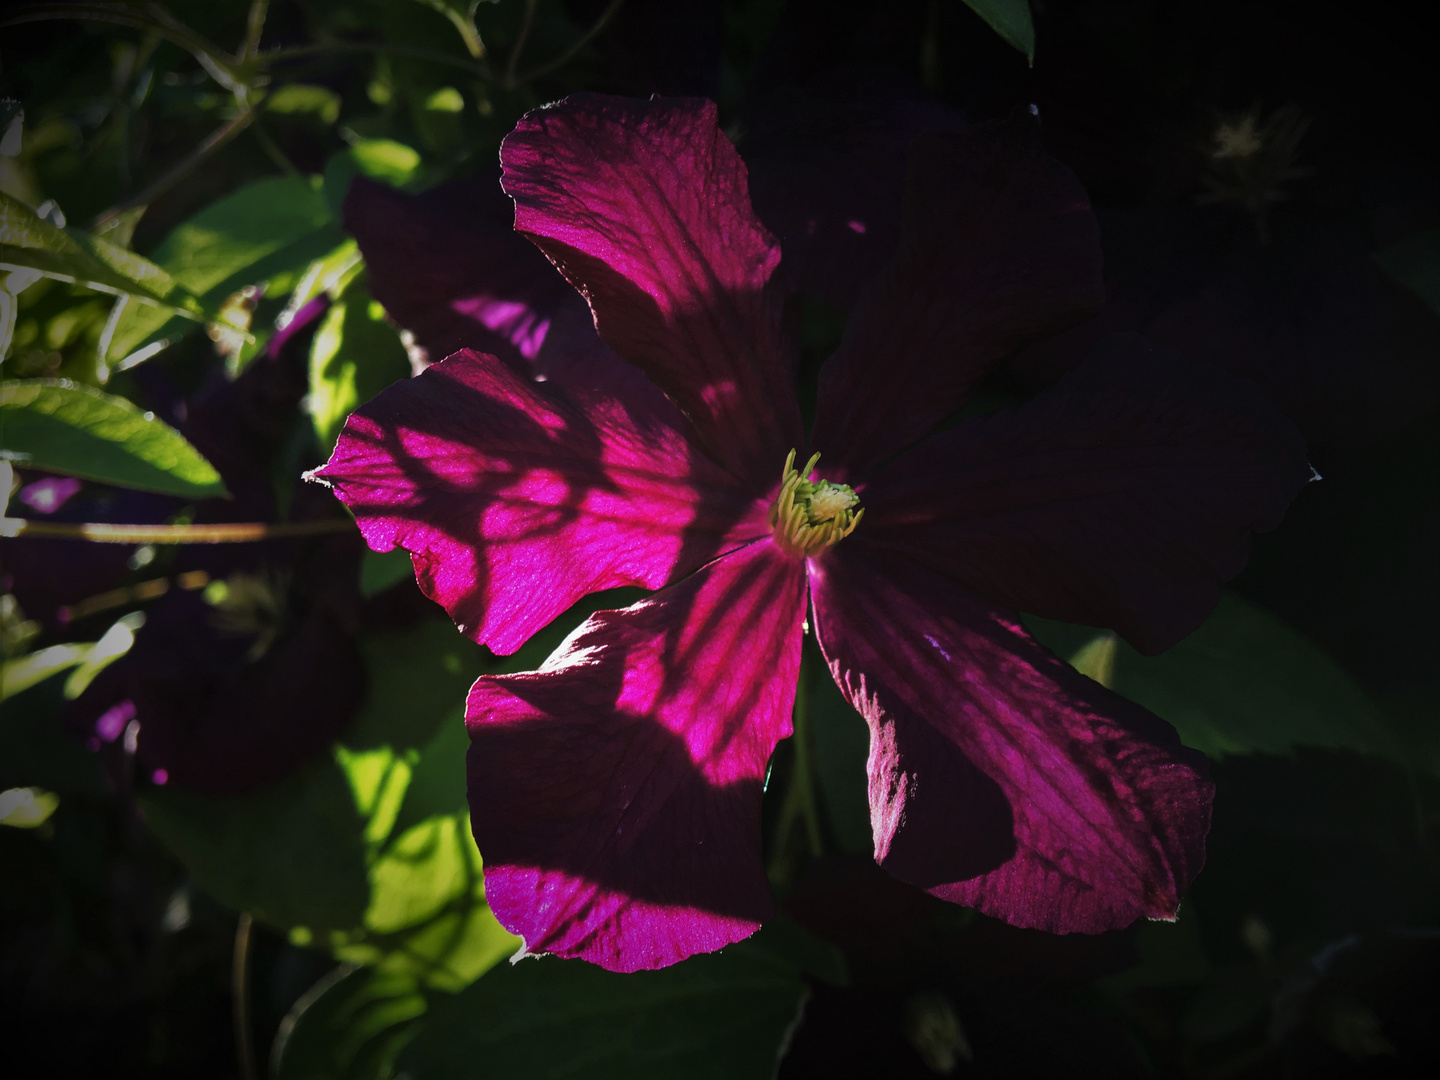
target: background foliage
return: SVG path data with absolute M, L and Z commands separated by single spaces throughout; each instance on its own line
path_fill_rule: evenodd
M 1402 1076 L 1440 1067 L 1440 863 L 1436 365 L 1440 304 L 1440 203 L 1421 5 L 1173 0 L 903 0 L 883 5 L 812 0 L 259 0 L 13 5 L 0 15 L 0 477 L 15 517 L 143 525 L 262 521 L 300 528 L 243 556 L 24 537 L 0 541 L 0 868 L 0 1061 L 52 1075 L 314 1077 L 971 1075 Z M 402 333 L 370 294 L 363 259 L 340 223 L 345 190 L 360 175 L 413 191 L 494 166 L 499 141 L 526 110 L 577 89 L 710 95 L 743 150 L 745 109 L 759 94 L 865 64 L 896 68 L 975 121 L 1037 104 L 1048 149 L 1081 175 L 1101 216 L 1109 276 L 1122 284 L 1230 272 L 1257 356 L 1252 374 L 1303 427 L 1319 474 L 1200 631 L 1155 659 L 1091 629 L 1035 621 L 1037 636 L 1084 672 L 1162 715 L 1213 761 L 1218 794 L 1207 863 L 1178 920 L 1085 939 L 1017 931 L 897 884 L 870 864 L 863 724 L 810 662 L 805 676 L 817 775 L 799 775 L 793 746 L 778 750 L 765 810 L 772 877 L 783 913 L 751 942 L 659 972 L 627 977 L 552 959 L 500 965 L 518 944 L 489 914 L 465 808 L 461 707 L 477 673 L 534 668 L 587 612 L 633 596 L 594 597 L 503 662 L 469 643 L 415 590 L 405 557 L 364 554 L 295 485 L 300 472 L 325 460 L 346 413 L 410 371 Z M 122 731 L 87 747 L 73 716 L 184 603 L 248 634 L 240 666 L 280 655 L 272 607 L 341 626 L 352 702 L 284 774 L 249 791 L 200 795 L 141 765 Z M 296 341 L 304 385 L 264 390 L 262 435 L 239 447 L 210 402 L 262 383 L 255 362 L 298 316 L 324 308 Z M 1277 151 L 1244 167 L 1214 153 L 1219 136 L 1247 131 Z M 832 312 L 804 311 L 807 358 L 824 357 L 842 327 Z M 1353 282 L 1373 274 L 1381 313 Z M 1314 283 L 1335 252 L 1346 271 Z

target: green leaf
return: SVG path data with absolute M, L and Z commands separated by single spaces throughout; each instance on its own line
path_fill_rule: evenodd
M 394 1063 L 428 1005 L 414 978 L 342 965 L 322 979 L 296 1003 L 280 1026 L 271 1058 L 271 1080 L 386 1080 L 394 1075 Z
M 414 574 L 413 563 L 408 552 L 398 548 L 389 552 L 379 553 L 366 549 L 361 566 L 360 589 L 362 595 L 368 597 L 376 595 L 403 581 L 412 579 Z
M 386 322 L 384 310 L 370 295 L 363 274 L 349 283 L 326 315 L 313 340 L 310 358 L 309 401 L 318 440 L 326 451 L 333 446 L 348 415 L 389 384 L 411 374 L 407 355 L 396 331 Z
M 410 146 L 388 139 L 375 138 L 358 141 L 346 150 L 331 157 L 326 166 L 323 183 L 324 196 L 333 214 L 338 218 L 351 182 L 358 174 L 397 187 L 412 189 L 421 179 L 422 160 L 419 153 Z
M 327 87 L 303 84 L 290 84 L 281 87 L 269 94 L 264 101 L 264 111 L 285 115 L 312 115 L 326 125 L 332 124 L 339 118 L 342 102 L 340 95 Z
M 1316 645 L 1257 606 L 1227 592 L 1210 618 L 1195 632 L 1159 657 L 1145 657 L 1109 633 L 1037 619 L 1026 619 L 1036 637 L 1082 671 L 1163 717 L 1177 728 L 1184 743 L 1214 758 L 1261 753 L 1283 755 L 1303 746 L 1352 749 L 1397 760 L 1403 759 L 1386 719 L 1364 690 Z
M 364 825 L 344 776 L 331 760 L 322 759 L 259 791 L 238 797 L 210 798 L 172 786 L 152 789 L 139 798 L 148 826 L 188 868 L 198 885 L 220 902 L 279 928 L 304 926 L 326 930 L 346 930 L 359 924 L 368 900 L 368 876 L 362 832 Z
M 208 310 L 217 311 L 227 298 L 246 286 L 262 286 L 281 293 L 294 286 L 309 265 L 340 245 L 346 239 L 333 222 L 318 182 L 291 176 L 255 182 L 210 205 L 174 229 L 153 252 L 153 261 L 183 287 L 200 298 Z M 111 342 L 108 358 L 119 359 L 133 354 L 145 343 L 174 337 L 189 328 L 168 318 L 168 314 L 132 304 L 121 316 Z
M 177 431 L 123 399 L 61 380 L 28 380 L 0 382 L 0 454 L 35 467 L 118 486 L 188 497 L 214 497 L 228 494 L 217 472 Z
M 965 0 L 966 4 L 1006 41 L 1033 62 L 1035 49 L 1035 33 L 1031 10 L 1028 0 Z
M 454 998 L 437 1002 L 399 1058 L 399 1070 L 416 1080 L 469 1080 L 483 1063 L 484 1074 L 503 1077 L 669 1080 L 676 1077 L 739 1080 L 773 1077 L 789 1032 L 797 1020 L 805 989 L 797 971 L 785 962 L 746 946 L 733 946 L 720 953 L 698 956 L 665 970 L 615 974 L 583 962 L 544 957 L 498 967 Z
M 374 635 L 361 641 L 370 677 L 368 699 L 330 755 L 271 787 L 239 798 L 204 798 L 172 788 L 157 788 L 142 798 L 150 826 L 189 868 L 198 884 L 222 902 L 290 932 L 294 941 L 326 945 L 337 957 L 440 989 L 459 990 L 518 947 L 518 941 L 498 924 L 484 902 L 482 865 L 469 828 L 465 789 L 463 705 L 469 685 L 487 667 L 483 650 L 460 635 L 448 621 L 437 617 L 398 633 Z
M 835 684 L 813 637 L 806 635 L 803 676 L 807 681 L 806 703 L 809 710 L 817 776 L 828 823 L 835 838 L 846 851 L 868 853 L 873 850 L 866 767 L 869 750 L 869 731 L 864 719 L 852 706 Z
M 1395 281 L 1419 295 L 1434 312 L 1440 315 L 1440 227 L 1421 232 L 1390 245 L 1374 255 L 1374 260 Z
M 0 702 L 20 693 L 58 673 L 73 667 L 86 659 L 92 647 L 90 643 L 54 645 L 20 657 L 8 658 L 0 662 Z
M 153 317 L 165 320 L 178 311 L 198 314 L 202 309 L 164 270 L 150 261 L 98 237 L 61 229 L 35 214 L 27 205 L 0 191 L 0 270 L 25 270 L 145 301 Z

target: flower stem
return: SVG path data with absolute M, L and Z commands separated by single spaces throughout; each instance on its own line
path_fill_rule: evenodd
M 250 913 L 241 913 L 237 926 L 234 947 L 232 971 L 232 991 L 233 1021 L 240 1075 L 243 1080 L 258 1080 L 253 1044 L 248 996 L 250 940 L 253 922 Z
M 91 226 L 91 230 L 97 230 L 130 208 L 152 202 L 186 176 L 205 158 L 226 145 L 249 126 L 256 116 L 256 106 L 251 103 L 213 132 L 181 161 L 139 193 L 121 201 L 95 219 Z
M 791 882 L 807 862 L 823 855 L 825 847 L 817 793 L 813 735 L 809 717 L 810 683 L 813 676 L 813 665 L 807 656 L 802 660 L 793 715 L 793 732 L 790 742 L 793 752 L 790 774 L 776 827 L 774 848 L 769 870 L 772 881 L 782 885 Z
M 534 80 L 548 74 L 562 66 L 583 49 L 606 27 L 624 4 L 624 0 L 611 0 L 611 2 L 587 31 L 567 49 L 553 60 L 514 79 L 516 85 Z
M 235 543 L 343 532 L 355 527 L 352 521 L 336 518 L 307 522 L 274 524 L 254 522 L 188 525 L 135 525 L 100 523 L 65 523 L 6 517 L 0 519 L 0 537 L 13 538 L 23 536 L 36 538 L 76 539 L 102 543 L 153 544 Z

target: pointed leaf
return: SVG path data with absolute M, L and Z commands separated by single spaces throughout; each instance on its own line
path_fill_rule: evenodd
M 264 285 L 275 291 L 293 286 L 311 262 L 336 248 L 345 239 L 332 219 L 318 182 L 299 177 L 280 177 L 255 182 L 210 205 L 174 229 L 152 253 L 152 260 L 179 284 L 200 298 L 208 309 L 218 309 L 227 297 L 244 287 Z M 123 358 L 153 339 L 174 337 L 189 327 L 170 320 L 168 312 L 132 304 L 119 320 L 109 351 L 109 358 Z
M 189 497 L 216 497 L 228 494 L 217 471 L 177 431 L 124 399 L 61 380 L 26 380 L 0 383 L 0 453 L 30 466 L 119 486 Z
M 177 311 L 200 310 L 194 300 L 154 263 L 105 240 L 73 230 L 64 230 L 35 214 L 28 206 L 4 192 L 0 192 L 0 270 L 26 270 L 121 295 L 133 296 L 147 302 L 154 317 L 165 320 Z
M 1029 0 L 965 0 L 966 4 L 1008 43 L 1024 54 L 1033 64 L 1035 49 L 1035 32 Z
M 518 940 L 498 925 L 485 903 L 480 858 L 469 832 L 465 800 L 465 731 L 460 717 L 466 688 L 485 667 L 482 652 L 437 617 L 399 633 L 377 634 L 361 642 L 370 676 L 369 699 L 329 756 L 265 789 L 239 797 L 200 797 L 170 786 L 151 789 L 141 800 L 149 825 L 186 865 L 199 885 L 222 902 L 290 932 L 293 940 L 327 946 L 338 958 L 443 989 L 458 990 L 518 947 Z
M 350 282 L 327 313 L 311 345 L 309 382 L 310 409 L 321 446 L 332 447 L 348 415 L 390 384 L 411 374 L 406 352 L 395 330 L 385 322 L 383 307 L 371 297 L 363 275 Z
M 1039 639 L 1086 674 L 1163 717 L 1178 729 L 1183 742 L 1215 759 L 1236 755 L 1290 753 L 1301 746 L 1345 748 L 1404 761 L 1387 721 L 1362 688 L 1319 647 L 1265 611 L 1231 593 L 1224 593 L 1216 610 L 1199 629 L 1160 656 L 1146 657 L 1109 633 L 1044 620 L 1026 618 Z
M 428 1005 L 414 979 L 342 965 L 323 978 L 297 1002 L 283 1021 L 272 1051 L 270 1074 L 273 1080 L 385 1080 L 393 1075 L 394 1062 Z

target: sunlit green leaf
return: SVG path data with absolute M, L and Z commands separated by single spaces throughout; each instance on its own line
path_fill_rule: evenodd
M 1226 594 L 1211 617 L 1196 631 L 1159 657 L 1145 657 L 1111 634 L 1042 620 L 1027 620 L 1042 642 L 1089 674 L 1169 721 L 1177 728 L 1184 742 L 1214 758 L 1253 753 L 1284 754 L 1302 746 L 1344 748 L 1395 758 L 1401 756 L 1386 720 L 1360 686 L 1317 646 L 1263 610 L 1234 595 Z
M 18 828 L 34 828 L 44 823 L 52 815 L 59 805 L 59 798 L 53 793 L 37 788 L 24 787 L 0 791 L 0 825 Z
M 744 945 L 696 957 L 666 969 L 619 975 L 583 962 L 544 957 L 497 967 L 454 998 L 437 1002 L 400 1056 L 398 1069 L 416 1080 L 469 1080 L 482 1062 L 484 1075 L 640 1080 L 773 1078 L 787 1035 L 797 1019 L 805 989 L 797 971 L 787 963 Z
M 340 95 L 327 87 L 295 83 L 280 87 L 265 98 L 264 107 L 265 111 L 285 115 L 312 115 L 325 124 L 332 124 L 338 119 L 342 103 Z
M 239 798 L 203 798 L 166 787 L 144 796 L 148 821 L 204 888 L 223 902 L 291 932 L 294 939 L 328 946 L 338 958 L 457 991 L 518 947 L 518 940 L 500 927 L 485 904 L 480 856 L 470 835 L 465 795 L 463 703 L 470 683 L 485 667 L 484 652 L 438 617 L 401 632 L 372 636 L 361 642 L 370 677 L 368 700 L 330 755 L 271 787 Z
M 338 968 L 300 998 L 282 1023 L 271 1057 L 271 1077 L 275 1080 L 387 1080 L 392 1077 L 395 1060 L 428 1005 L 414 978 L 345 965 Z
M 177 431 L 124 399 L 64 381 L 26 380 L 0 383 L 0 447 L 9 459 L 39 468 L 119 486 L 182 496 L 211 497 L 227 494 L 223 483 L 214 469 Z
M 159 266 L 106 240 L 57 227 L 8 194 L 0 190 L 0 271 L 25 270 L 146 301 L 152 318 L 167 320 L 176 310 L 201 311 L 190 296 Z
M 299 177 L 277 177 L 255 182 L 212 204 L 174 229 L 153 252 L 151 259 L 183 287 L 202 299 L 208 310 L 217 310 L 224 301 L 245 286 L 263 286 L 282 292 L 294 285 L 313 261 L 338 247 L 345 239 L 332 219 L 318 182 Z M 148 341 L 167 339 L 185 331 L 189 326 L 170 321 L 164 313 L 132 304 L 124 313 L 114 333 L 108 356 L 118 360 L 134 353 Z
M 1006 41 L 1033 61 L 1035 50 L 1035 32 L 1029 0 L 965 0 L 966 4 Z
M 410 146 L 390 139 L 374 138 L 358 141 L 346 150 L 333 156 L 326 165 L 323 184 L 324 195 L 333 214 L 339 218 L 345 196 L 354 177 L 360 175 L 397 187 L 412 187 L 421 177 L 422 160 L 420 154 Z
M 20 693 L 58 673 L 72 668 L 86 658 L 91 648 L 89 643 L 51 645 L 29 654 L 0 661 L 0 701 Z
M 310 408 L 319 442 L 327 450 L 333 445 L 348 415 L 387 385 L 410 374 L 409 359 L 396 331 L 386 322 L 383 308 L 370 297 L 364 277 L 358 277 L 347 286 L 327 313 L 315 336 L 311 347 L 309 392 Z

